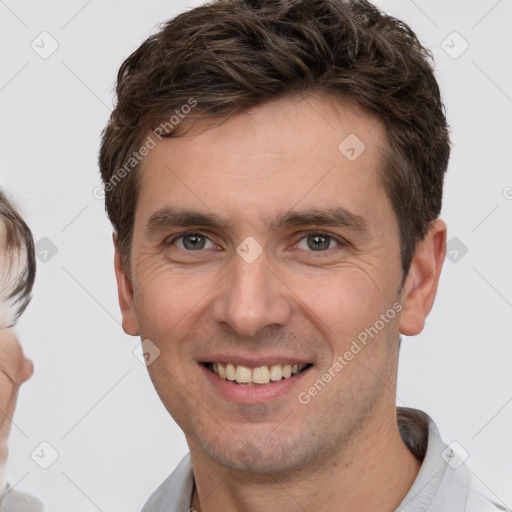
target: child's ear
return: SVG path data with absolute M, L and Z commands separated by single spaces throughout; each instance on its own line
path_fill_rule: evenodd
M 418 334 L 423 330 L 426 319 L 433 305 L 445 256 L 446 236 L 447 229 L 444 221 L 437 219 L 432 224 L 426 236 L 417 246 L 403 289 L 402 301 L 403 307 L 400 317 L 399 330 L 401 334 L 412 336 Z
M 133 299 L 133 290 L 131 282 L 124 270 L 116 234 L 113 232 L 113 241 L 115 250 L 114 263 L 116 277 L 118 290 L 118 298 L 122 316 L 122 323 L 123 329 L 127 334 L 135 336 L 139 335 L 138 323 L 135 311 Z

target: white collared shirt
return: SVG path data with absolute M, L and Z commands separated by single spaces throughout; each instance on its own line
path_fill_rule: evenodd
M 420 453 L 423 458 L 422 466 L 412 486 L 396 510 L 398 512 L 486 512 L 511 511 L 480 492 L 477 487 L 477 483 L 465 462 L 457 453 L 443 442 L 433 421 L 424 413 L 415 409 L 397 408 L 403 414 L 398 414 L 398 425 L 404 441 L 413 452 Z M 190 455 L 188 453 L 174 471 L 151 496 L 141 512 L 192 512 L 191 501 L 194 486 L 194 479 Z M 422 453 L 421 445 L 426 445 L 426 452 Z

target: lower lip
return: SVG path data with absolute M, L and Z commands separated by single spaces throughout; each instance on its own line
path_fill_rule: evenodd
M 216 391 L 231 401 L 239 403 L 252 404 L 266 403 L 276 400 L 290 392 L 294 386 L 298 385 L 312 367 L 306 369 L 292 377 L 273 382 L 263 385 L 247 385 L 239 384 L 221 378 L 216 374 L 206 368 L 203 364 L 199 364 L 201 369 Z

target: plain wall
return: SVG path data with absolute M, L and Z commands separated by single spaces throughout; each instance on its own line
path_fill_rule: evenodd
M 0 6 L 0 184 L 26 218 L 47 261 L 38 261 L 38 272 L 33 301 L 17 327 L 25 352 L 35 361 L 35 375 L 22 389 L 13 427 L 8 475 L 11 484 L 37 495 L 53 510 L 136 512 L 187 451 L 184 437 L 157 397 L 143 365 L 132 353 L 139 341 L 122 332 L 114 276 L 111 231 L 102 202 L 93 195 L 100 183 L 97 162 L 100 133 L 111 111 L 113 86 L 120 63 L 161 23 L 194 3 L 178 0 L 39 1 L 5 0 Z M 435 419 L 446 442 L 456 441 L 470 454 L 467 463 L 495 500 L 512 505 L 512 269 L 512 129 L 510 121 L 512 112 L 512 2 L 491 0 L 470 1 L 384 0 L 377 5 L 408 22 L 433 53 L 451 127 L 453 150 L 446 182 L 443 215 L 449 226 L 451 260 L 446 261 L 436 303 L 422 335 L 403 339 L 397 402 L 425 410 Z M 30 457 L 42 441 L 51 444 L 60 456 L 46 471 Z M 45 60 L 30 47 L 33 40 L 41 52 L 50 50 L 53 43 L 42 31 L 49 32 L 59 48 Z

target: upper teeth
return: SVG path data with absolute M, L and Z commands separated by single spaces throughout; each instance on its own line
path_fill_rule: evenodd
M 285 364 L 276 364 L 269 366 L 263 366 L 252 368 L 246 366 L 229 363 L 225 364 L 216 362 L 208 366 L 219 376 L 225 380 L 234 381 L 243 384 L 266 384 L 272 381 L 277 381 L 283 378 L 288 378 L 304 369 L 307 365 L 305 364 L 295 365 Z

